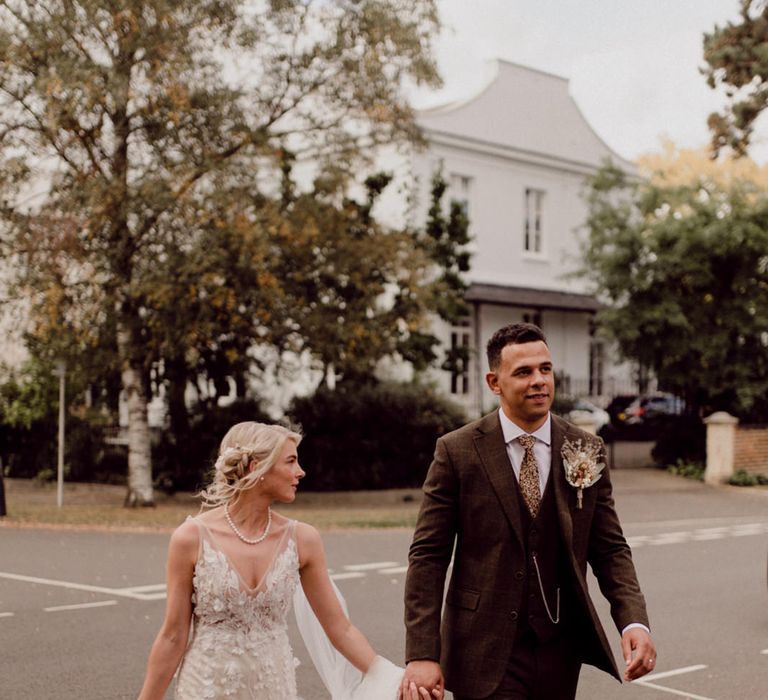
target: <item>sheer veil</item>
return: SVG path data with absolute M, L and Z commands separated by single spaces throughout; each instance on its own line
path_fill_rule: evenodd
M 323 630 L 304 593 L 303 588 L 299 584 L 294 595 L 294 610 L 299 630 L 311 659 L 333 700 L 396 700 L 403 670 L 385 658 L 377 656 L 367 673 L 363 674 L 351 664 L 333 646 Z M 348 615 L 347 605 L 337 586 L 331 581 L 332 585 L 344 611 Z

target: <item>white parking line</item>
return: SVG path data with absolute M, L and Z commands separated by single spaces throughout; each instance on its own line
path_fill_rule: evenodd
M 363 571 L 374 570 L 385 567 L 392 567 L 398 565 L 398 562 L 387 561 L 383 562 L 376 562 L 360 564 L 345 565 L 343 568 L 349 571 Z
M 654 535 L 640 535 L 626 538 L 628 543 L 633 549 L 648 545 L 653 546 L 660 546 L 674 544 L 679 544 L 691 541 L 700 541 L 717 540 L 732 537 L 740 537 L 760 535 L 768 532 L 768 523 L 745 523 L 728 526 L 704 528 L 687 531 L 677 531 L 661 533 Z
M 406 566 L 400 566 L 382 569 L 379 570 L 379 573 L 386 575 L 391 574 L 396 574 L 403 573 L 407 572 L 409 566 L 405 565 Z
M 14 616 L 15 613 L 11 612 L 3 612 L 1 613 L 0 614 L 0 618 L 10 617 Z
M 652 682 L 660 679 L 692 672 L 707 668 L 707 665 L 695 665 L 693 666 L 685 667 L 664 672 L 651 674 L 633 682 L 633 685 L 637 685 L 661 691 L 670 694 L 679 696 L 693 700 L 715 700 L 712 698 L 698 695 L 688 692 L 662 686 Z
M 8 579 L 37 584 L 62 587 L 74 590 L 79 590 L 91 592 L 113 594 L 122 595 L 114 589 L 98 586 L 62 581 L 22 575 L 5 572 L 0 572 L 0 578 Z
M 165 593 L 142 593 L 141 589 L 148 588 L 154 591 L 164 588 L 165 584 L 154 584 L 149 587 L 145 586 L 134 588 L 111 588 L 43 578 L 16 574 L 5 572 L 0 572 L 0 578 L 36 584 L 67 588 L 67 589 L 106 594 L 112 596 L 116 595 L 137 600 L 154 600 L 165 597 Z
M 765 649 L 760 652 L 760 653 L 764 655 L 768 655 L 768 649 Z
M 694 666 L 684 667 L 668 671 L 650 674 L 636 681 L 644 683 L 648 681 L 679 675 L 696 671 L 706 669 L 707 665 L 692 665 Z
M 75 604 L 49 607 L 42 609 L 46 612 L 54 612 L 70 610 L 77 610 L 82 609 L 103 607 L 116 605 L 119 603 L 115 600 L 108 600 L 106 601 L 101 601 L 89 603 Z
M 365 577 L 366 574 L 363 572 L 358 572 L 355 571 L 351 572 L 333 574 L 329 575 L 332 580 L 338 580 L 360 578 Z
M 116 592 L 121 593 L 145 593 L 165 591 L 166 587 L 165 582 L 160 584 L 153 584 L 141 586 L 130 587 L 119 589 L 112 589 Z

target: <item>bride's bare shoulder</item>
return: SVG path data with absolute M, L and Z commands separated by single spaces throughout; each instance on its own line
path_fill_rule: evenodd
M 300 557 L 302 563 L 306 563 L 310 559 L 319 556 L 324 558 L 324 553 L 322 539 L 317 529 L 311 525 L 300 521 L 296 521 L 295 534 L 296 541 Z

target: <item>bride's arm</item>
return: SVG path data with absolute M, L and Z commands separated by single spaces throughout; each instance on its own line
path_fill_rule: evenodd
M 296 537 L 299 551 L 301 584 L 307 599 L 323 629 L 334 647 L 357 668 L 364 673 L 368 670 L 376 655 L 366 637 L 349 621 L 342 608 L 332 587 L 328 573 L 324 549 L 319 533 L 311 526 L 304 523 L 297 523 Z
M 199 543 L 199 534 L 197 526 L 193 522 L 187 521 L 174 532 L 170 539 L 167 564 L 167 597 L 165 618 L 152 647 L 149 657 L 145 679 L 138 700 L 162 700 L 186 649 L 192 613 L 193 578 Z

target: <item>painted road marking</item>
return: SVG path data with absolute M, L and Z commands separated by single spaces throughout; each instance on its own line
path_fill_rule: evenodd
M 648 545 L 653 546 L 658 546 L 674 544 L 681 544 L 685 542 L 715 540 L 731 537 L 739 537 L 760 535 L 768 533 L 768 523 L 748 523 L 736 525 L 712 528 L 703 528 L 687 531 L 679 531 L 649 535 L 640 535 L 627 538 L 628 544 L 634 549 Z
M 384 562 L 376 562 L 360 564 L 345 565 L 343 568 L 349 571 L 361 571 L 374 570 L 385 567 L 392 567 L 398 565 L 399 562 L 386 561 Z
M 378 571 L 380 574 L 389 575 L 393 574 L 404 573 L 408 571 L 408 566 L 407 565 L 403 566 L 400 566 L 382 569 Z
M 0 618 L 10 617 L 14 616 L 15 613 L 11 612 L 3 612 L 1 613 L 0 614 Z
M 363 572 L 357 571 L 350 571 L 350 572 L 331 574 L 330 577 L 333 580 L 339 580 L 359 578 L 365 577 L 367 575 Z
M 64 581 L 22 575 L 5 572 L 0 572 L 0 578 L 2 578 L 36 584 L 67 588 L 67 589 L 121 596 L 138 600 L 153 600 L 157 599 L 157 594 L 136 592 L 135 589 L 127 588 L 118 589 Z M 154 587 L 162 584 L 153 584 Z
M 152 592 L 163 591 L 167 588 L 165 582 L 160 584 L 153 584 L 141 586 L 130 587 L 119 589 L 113 589 L 116 591 L 127 593 L 148 593 Z
M 46 612 L 54 612 L 70 610 L 75 610 L 93 608 L 103 607 L 117 605 L 119 601 L 113 600 L 108 600 L 106 601 L 102 601 L 87 603 L 56 606 L 49 607 L 42 609 Z
M 0 578 L 51 586 L 62 587 L 74 590 L 80 590 L 89 592 L 124 595 L 114 589 L 98 586 L 42 578 L 22 575 L 5 572 L 0 572 Z
M 768 649 L 765 649 L 760 652 L 760 653 L 764 655 L 768 655 Z
M 662 686 L 652 682 L 660 679 L 679 675 L 706 669 L 707 665 L 695 665 L 658 673 L 654 673 L 632 682 L 633 685 L 639 685 L 686 698 L 690 700 L 715 700 L 712 698 L 698 695 L 688 692 Z
M 640 682 L 643 683 L 653 680 L 658 680 L 664 678 L 683 674 L 705 669 L 708 667 L 700 664 L 681 668 L 663 672 L 653 673 L 641 678 L 634 683 Z

